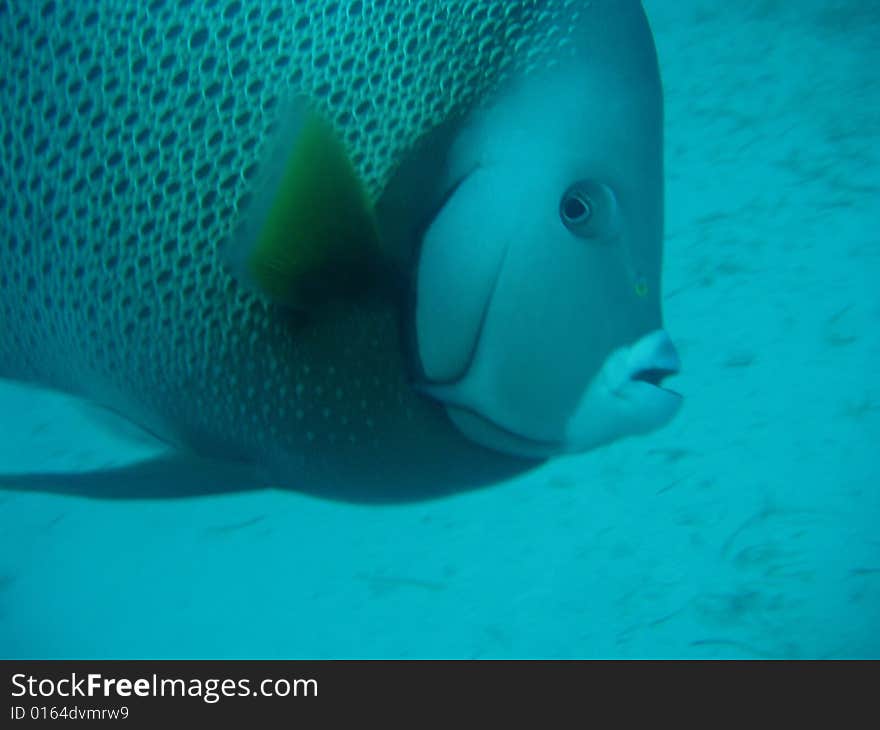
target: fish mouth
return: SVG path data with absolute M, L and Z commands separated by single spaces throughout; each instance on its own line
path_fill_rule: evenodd
M 673 397 L 677 399 L 683 398 L 682 394 L 675 390 L 665 386 L 666 379 L 679 374 L 681 368 L 667 368 L 653 367 L 637 371 L 630 376 L 630 382 L 635 383 L 642 384 Z
M 635 373 L 630 377 L 634 381 L 646 382 L 657 387 L 661 387 L 664 379 L 678 373 L 679 370 L 663 368 L 648 368 Z
M 665 379 L 680 372 L 681 364 L 677 351 L 665 330 L 655 330 L 629 345 L 614 351 L 607 358 L 600 372 L 587 388 L 566 426 L 566 441 L 569 451 L 582 451 L 622 436 L 642 434 L 656 430 L 671 420 L 682 406 L 683 395 L 664 386 Z
M 663 330 L 656 330 L 643 337 L 618 356 L 617 368 L 613 362 L 609 374 L 612 379 L 620 382 L 611 386 L 614 393 L 621 393 L 628 385 L 639 384 L 660 390 L 673 396 L 681 398 L 679 393 L 664 386 L 664 380 L 680 373 L 681 362 L 676 349 L 667 333 Z

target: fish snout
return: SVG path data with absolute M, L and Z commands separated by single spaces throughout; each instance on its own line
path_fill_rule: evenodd
M 662 384 L 664 379 L 679 373 L 681 366 L 679 355 L 669 335 L 663 330 L 656 330 L 637 341 L 627 351 L 622 374 L 623 378 L 619 388 L 631 383 L 645 383 L 654 387 L 663 389 Z
M 668 333 L 663 330 L 655 330 L 629 345 L 613 351 L 606 359 L 600 371 L 586 389 L 566 426 L 565 451 L 582 451 L 622 436 L 646 433 L 659 428 L 669 422 L 679 410 L 683 401 L 681 394 L 663 386 L 665 379 L 679 373 L 681 366 L 679 355 Z

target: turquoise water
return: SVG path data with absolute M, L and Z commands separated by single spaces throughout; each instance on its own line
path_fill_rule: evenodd
M 274 492 L 170 502 L 97 502 L 67 497 L 0 493 L 0 657 L 880 657 L 880 392 L 876 380 L 880 358 L 880 203 L 880 61 L 876 47 L 880 10 L 868 0 L 747 1 L 646 0 L 664 76 L 667 118 L 667 230 L 664 278 L 666 324 L 681 351 L 685 371 L 674 382 L 688 400 L 676 420 L 659 433 L 551 463 L 534 474 L 482 491 L 412 506 L 356 507 Z M 0 464 L 8 470 L 85 469 L 139 458 L 151 449 L 115 434 L 70 400 L 4 383 L 0 389 Z

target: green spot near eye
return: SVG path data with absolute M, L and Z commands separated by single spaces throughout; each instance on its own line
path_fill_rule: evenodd
M 647 296 L 649 290 L 647 283 L 644 278 L 640 278 L 636 283 L 635 287 L 635 291 L 636 295 L 643 298 L 643 297 Z

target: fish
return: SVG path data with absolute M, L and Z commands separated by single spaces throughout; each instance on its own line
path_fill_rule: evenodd
M 580 453 L 664 426 L 678 411 L 683 397 L 663 384 L 681 365 L 660 311 L 663 222 L 663 97 L 656 49 L 639 0 L 252 2 L 241 0 L 2 1 L 0 5 L 2 56 L 0 142 L 0 376 L 71 394 L 135 423 L 167 447 L 158 457 L 122 467 L 71 473 L 0 475 L 0 487 L 110 499 L 183 497 L 266 488 L 287 489 L 333 500 L 380 504 L 428 499 L 503 482 L 562 454 Z

